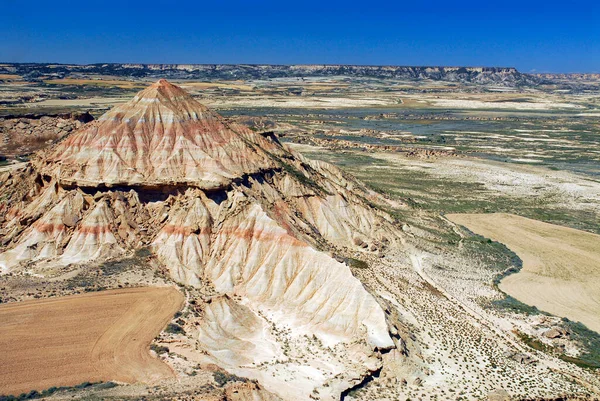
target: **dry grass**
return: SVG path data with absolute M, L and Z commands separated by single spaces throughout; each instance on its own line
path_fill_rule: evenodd
M 152 382 L 173 376 L 171 369 L 164 363 L 152 357 L 149 351 L 149 344 L 167 324 L 174 314 L 182 306 L 183 296 L 172 287 L 145 287 L 128 289 L 103 291 L 79 295 L 7 304 L 0 307 L 0 394 L 15 394 L 57 386 L 71 386 L 87 381 Z
M 600 332 L 600 236 L 595 234 L 542 222 L 510 214 L 496 213 L 492 214 L 455 214 L 446 216 L 452 221 L 463 226 L 474 232 L 504 244 L 515 252 L 523 261 L 523 268 L 519 273 L 511 275 L 503 279 L 500 285 L 500 289 L 523 302 L 553 314 L 581 322 L 591 329 Z

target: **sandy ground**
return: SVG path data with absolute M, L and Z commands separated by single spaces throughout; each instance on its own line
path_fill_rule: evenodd
M 501 290 L 523 302 L 553 314 L 584 323 L 590 329 L 600 332 L 600 236 L 582 231 L 546 223 L 510 214 L 496 213 L 492 214 L 454 214 L 445 216 L 450 220 L 466 227 L 471 231 L 505 244 L 523 260 L 523 268 L 519 273 L 511 275 L 503 279 L 500 285 Z
M 103 291 L 71 296 L 7 304 L 0 307 L 0 394 L 18 394 L 35 389 L 41 390 L 54 386 L 71 386 L 87 381 L 145 382 L 149 383 L 174 376 L 173 372 L 166 364 L 150 355 L 149 345 L 182 306 L 184 296 L 172 287 L 144 287 Z

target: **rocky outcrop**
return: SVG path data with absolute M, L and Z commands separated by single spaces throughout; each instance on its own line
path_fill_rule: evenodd
M 93 117 L 88 113 L 71 113 L 73 114 L 45 115 L 6 116 L 0 118 L 0 153 L 12 157 L 29 154 L 42 149 L 80 128 L 84 124 L 93 120 Z
M 327 148 L 333 150 L 358 150 L 372 152 L 389 152 L 400 153 L 408 157 L 426 159 L 440 157 L 458 157 L 459 155 L 453 148 L 430 148 L 413 146 L 391 145 L 384 145 L 365 143 L 341 139 L 331 138 L 319 138 L 314 136 L 307 138 L 303 135 L 290 138 L 297 143 L 308 144 Z
M 555 339 L 564 337 L 568 336 L 569 333 L 564 328 L 560 327 L 554 327 L 549 329 L 542 333 L 543 336 L 549 339 Z
M 3 274 L 25 268 L 41 272 L 48 266 L 90 263 L 128 256 L 144 246 L 149 248 L 175 281 L 191 287 L 210 287 L 216 297 L 194 300 L 203 310 L 202 317 L 192 329 L 201 362 L 216 364 L 237 375 L 258 380 L 269 391 L 285 399 L 308 399 L 315 391 L 323 399 L 333 399 L 382 364 L 379 351 L 394 348 L 381 306 L 337 255 L 374 255 L 390 244 L 401 243 L 402 237 L 392 218 L 370 205 L 383 199 L 330 164 L 308 160 L 282 145 L 274 135 L 262 136 L 240 126 L 230 124 L 163 79 L 53 147 L 36 155 L 28 167 L 0 176 L 6 201 L 0 203 L 2 214 L 0 233 L 4 240 L 0 263 Z M 289 355 L 289 343 L 296 344 L 296 350 L 312 347 L 311 356 Z M 359 245 L 353 239 L 357 237 L 364 238 Z

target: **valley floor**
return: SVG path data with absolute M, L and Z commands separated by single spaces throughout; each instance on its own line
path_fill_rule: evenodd
M 535 306 L 544 311 L 584 323 L 587 327 L 600 333 L 600 263 L 600 236 L 585 232 L 508 214 L 453 214 L 446 217 L 453 222 L 464 226 L 476 233 L 504 244 L 517 253 L 523 262 L 523 267 L 518 273 L 507 276 L 501 282 L 499 286 L 501 290 L 527 304 Z

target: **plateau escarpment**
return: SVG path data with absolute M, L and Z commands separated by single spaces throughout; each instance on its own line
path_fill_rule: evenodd
M 285 399 L 306 399 L 316 392 L 323 399 L 339 399 L 339 394 L 382 365 L 380 351 L 394 348 L 382 307 L 341 260 L 356 255 L 378 256 L 385 247 L 400 244 L 402 237 L 392 218 L 370 205 L 384 200 L 332 166 L 308 160 L 284 146 L 273 136 L 263 136 L 237 124 L 229 124 L 174 85 L 162 79 L 137 95 L 133 100 L 114 109 L 33 158 L 28 166 L 1 175 L 4 197 L 0 205 L 2 248 L 0 267 L 2 273 L 27 271 L 44 276 L 59 266 L 78 265 L 127 257 L 147 246 L 175 281 L 185 286 L 208 289 L 211 296 L 193 300 L 201 312 L 191 327 L 185 328 L 199 364 L 216 364 L 236 374 L 259 380 L 269 391 Z M 289 343 L 311 345 L 312 355 L 303 361 L 289 356 Z
M 519 86 L 534 86 L 542 82 L 541 78 L 519 72 L 516 68 L 506 67 L 414 66 L 379 66 L 345 65 L 258 65 L 240 64 L 236 65 L 218 64 L 113 64 L 106 63 L 85 65 L 10 64 L 0 65 L 0 72 L 21 75 L 32 81 L 41 76 L 51 76 L 62 77 L 71 73 L 88 74 L 99 74 L 113 76 L 125 76 L 138 78 L 163 76 L 172 79 L 262 79 L 292 77 L 322 77 L 339 76 L 417 80 L 434 80 L 480 84 L 497 84 L 510 87 Z

